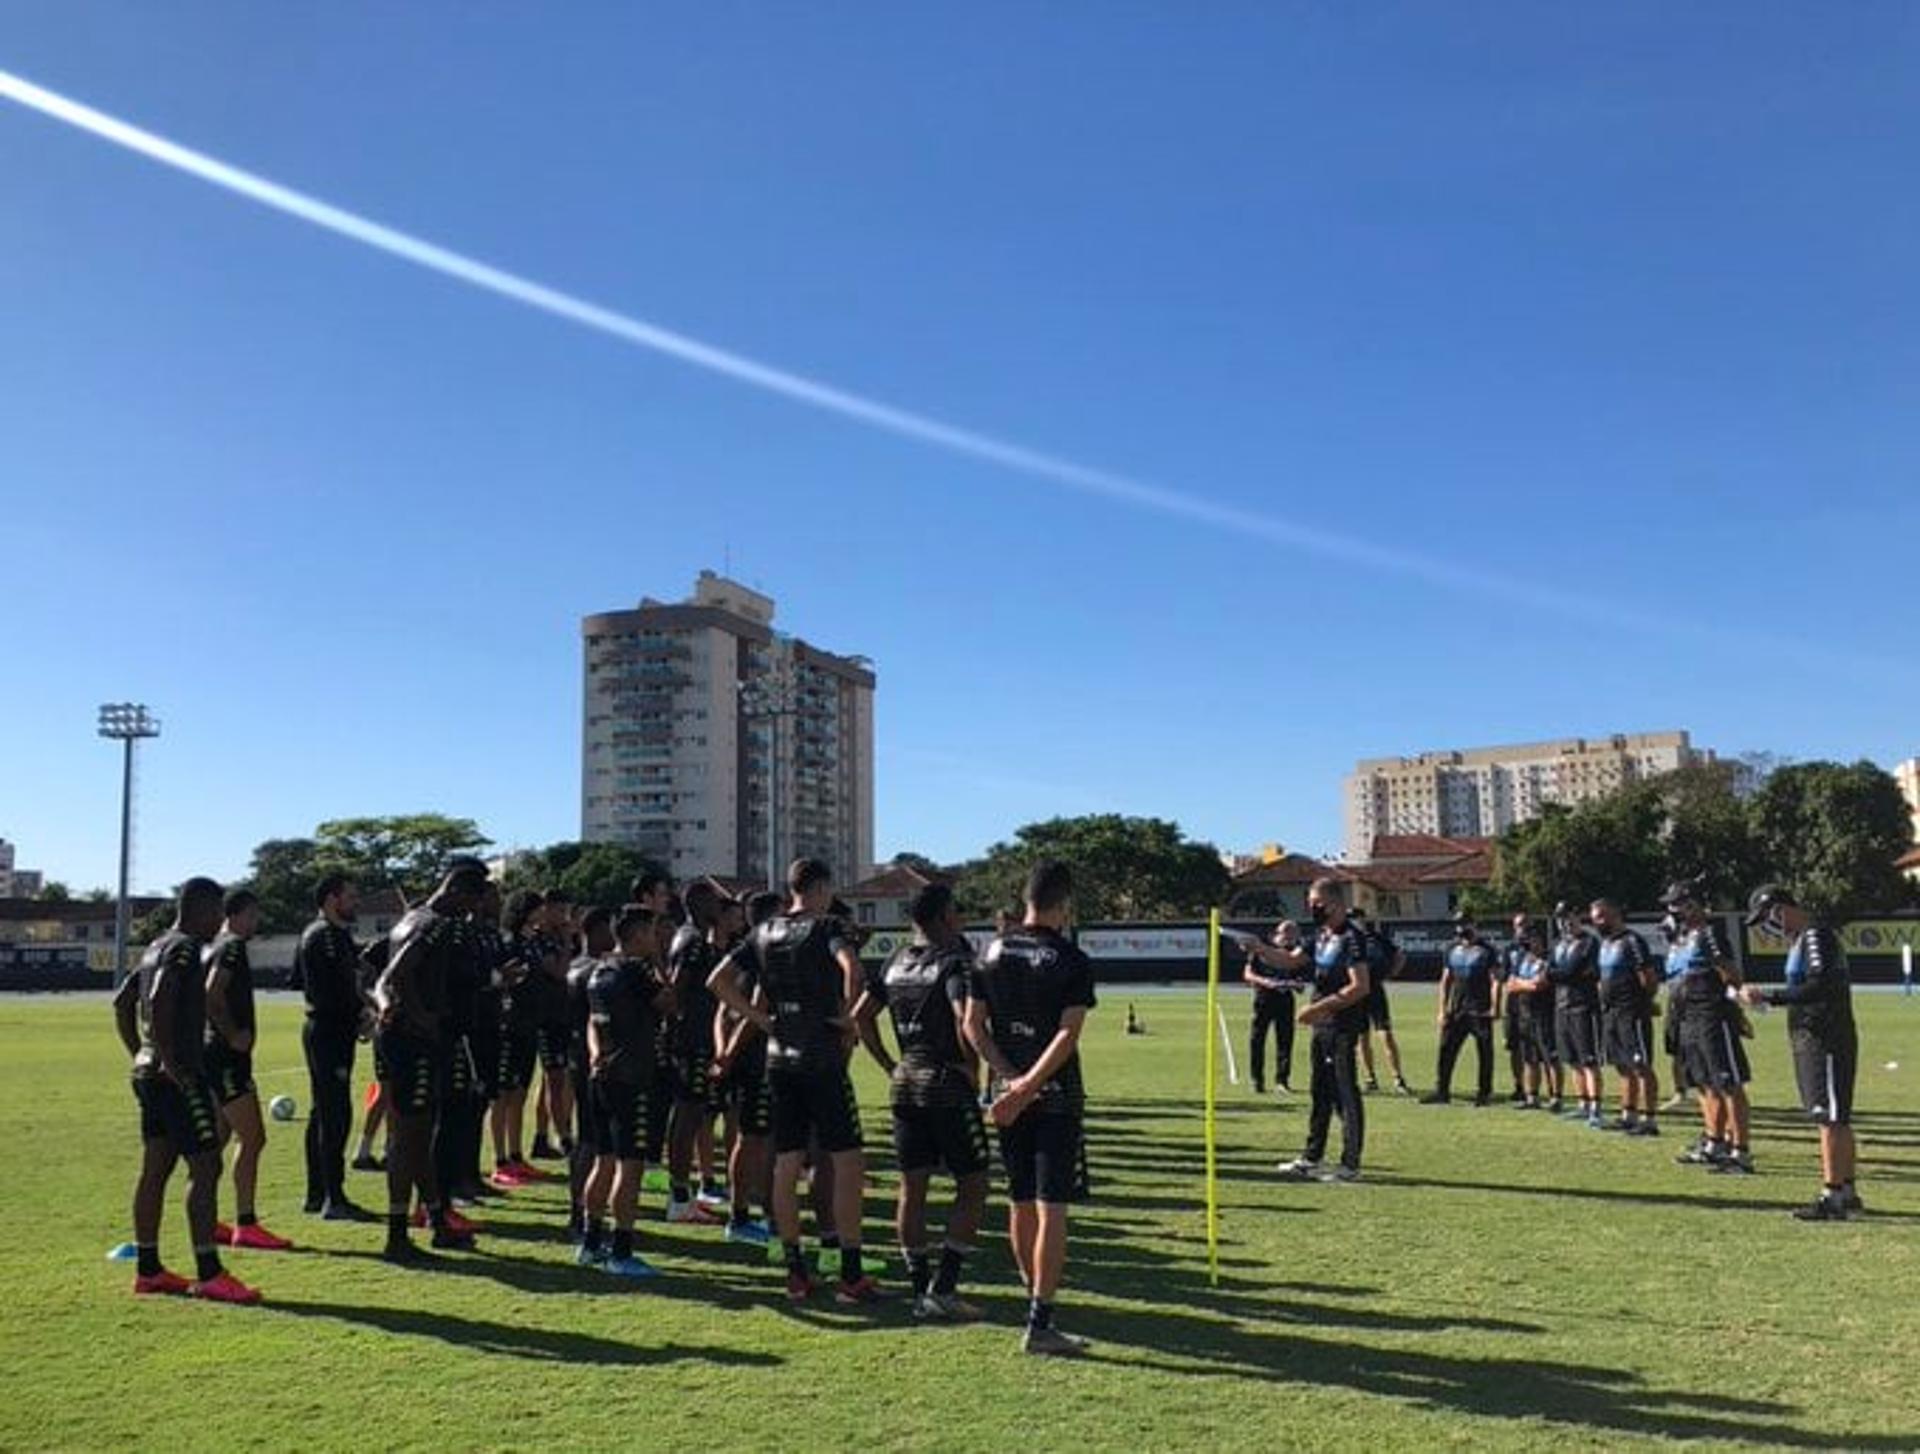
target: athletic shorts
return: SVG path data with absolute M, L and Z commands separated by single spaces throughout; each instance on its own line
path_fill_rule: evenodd
M 190 1157 L 219 1149 L 218 1114 L 212 1086 L 204 1077 L 185 1086 L 157 1075 L 133 1077 L 132 1085 L 140 1113 L 141 1136 L 144 1141 L 164 1140 L 179 1156 Z
M 470 1044 L 465 1036 L 455 1037 L 444 1058 L 441 1092 L 443 1100 L 463 1100 L 472 1098 L 475 1082 L 475 1076 Z
M 501 1040 L 496 1032 L 477 1032 L 469 1035 L 468 1040 L 472 1056 L 475 1075 L 474 1091 L 479 1100 L 490 1102 L 498 1097 L 501 1068 Z
M 1790 1045 L 1801 1102 L 1810 1118 L 1820 1125 L 1844 1126 L 1850 1124 L 1857 1065 L 1857 1040 L 1852 1036 L 1837 1037 L 1830 1041 L 1802 1033 L 1790 1035 Z
M 1720 1017 L 1710 1022 L 1683 1024 L 1679 1037 L 1683 1065 L 1689 1084 L 1704 1090 L 1726 1092 L 1746 1084 L 1751 1076 L 1745 1052 L 1730 1017 Z
M 1512 1047 L 1520 1056 L 1524 1065 L 1542 1067 L 1557 1063 L 1553 1054 L 1554 1033 L 1551 1025 L 1535 1012 L 1521 1015 L 1513 1027 L 1514 1039 Z
M 670 1126 L 671 1113 L 677 1093 L 677 1079 L 670 1064 L 657 1063 L 649 1081 L 648 1112 L 645 1130 L 644 1155 L 648 1163 L 659 1164 L 664 1161 Z
M 1605 1060 L 1618 1071 L 1624 1073 L 1642 1070 L 1651 1065 L 1651 1021 L 1642 1008 L 1636 1005 L 1606 1007 L 1602 1017 Z
M 208 1041 L 204 1050 L 204 1068 L 207 1082 L 219 1105 L 224 1106 L 256 1092 L 251 1053 L 233 1050 L 223 1040 Z
M 1526 1005 L 1527 997 L 1509 995 L 1505 1002 L 1503 1018 L 1504 1026 L 1504 1048 L 1510 1052 L 1520 1052 L 1526 1031 L 1525 1024 L 1531 1017 Z
M 724 1099 L 721 1087 L 713 1082 L 710 1073 L 712 1055 L 695 1052 L 676 1054 L 673 1066 L 675 1082 L 675 1100 L 682 1104 L 696 1104 L 711 1114 L 717 1114 L 724 1109 Z
M 386 1092 L 388 1112 L 399 1115 L 421 1114 L 432 1110 L 439 1081 L 439 1053 L 434 1043 L 398 1030 L 378 1030 L 373 1038 L 376 1077 Z
M 984 1121 L 977 1103 L 970 1101 L 960 1104 L 941 1106 L 911 1106 L 895 1104 L 892 1109 L 893 1141 L 899 1170 L 903 1173 L 935 1170 L 942 1165 L 954 1178 L 970 1176 L 985 1171 L 990 1161 Z
M 1366 1006 L 1370 1024 L 1373 1028 L 1385 1031 L 1392 1029 L 1391 1008 L 1385 981 L 1371 984 L 1366 1001 Z
M 1601 1016 L 1598 1008 L 1577 1005 L 1555 1010 L 1555 1041 L 1560 1061 L 1566 1065 L 1584 1069 L 1598 1068 L 1600 1064 Z
M 806 1151 L 816 1137 L 820 1151 L 829 1154 L 859 1149 L 864 1141 L 857 1102 L 847 1069 L 838 1065 L 821 1070 L 769 1069 L 767 1077 L 770 1091 L 773 1146 L 776 1155 Z
M 575 1126 L 574 1138 L 581 1147 L 590 1149 L 597 1146 L 597 1120 L 594 1108 L 591 1077 L 585 1069 L 576 1065 L 570 1066 L 569 1075 L 573 1093 Z
M 1662 1037 L 1663 1052 L 1669 1057 L 1678 1060 L 1681 1056 L 1679 1029 L 1679 1017 L 1670 1005 L 1665 1016 Z
M 722 1084 L 722 1096 L 735 1118 L 739 1134 L 749 1136 L 766 1136 L 771 1126 L 771 1104 L 770 1089 L 764 1066 L 759 1064 L 743 1065 L 735 1063 Z
M 570 1061 L 571 1028 L 565 1023 L 539 1026 L 535 1034 L 536 1050 L 540 1067 L 548 1074 L 558 1076 L 567 1071 Z
M 1085 1200 L 1089 1190 L 1082 1121 L 1078 1115 L 1040 1112 L 1031 1109 L 1010 1127 L 999 1128 L 998 1141 L 1008 1183 L 1008 1200 L 1015 1204 L 1042 1202 L 1062 1204 Z
M 593 1106 L 593 1147 L 596 1154 L 624 1160 L 642 1159 L 650 1116 L 649 1084 L 600 1080 L 592 1083 L 590 1093 Z
M 531 1084 L 538 1046 L 537 1034 L 531 1030 L 511 1029 L 499 1038 L 494 1085 L 496 1095 L 528 1089 Z

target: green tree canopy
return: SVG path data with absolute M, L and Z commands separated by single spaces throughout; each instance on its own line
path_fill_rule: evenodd
M 964 912 L 979 917 L 1017 908 L 1026 875 L 1034 861 L 1049 858 L 1065 860 L 1075 871 L 1077 913 L 1082 920 L 1191 918 L 1224 901 L 1231 879 L 1212 844 L 1186 840 L 1177 824 L 1167 820 L 1104 814 L 1051 820 L 1020 827 L 1012 841 L 994 844 L 983 857 L 962 867 L 956 891 Z
M 43 883 L 38 898 L 40 902 L 59 904 L 70 902 L 72 897 L 69 887 L 63 882 L 55 880 L 48 880 Z
M 314 834 L 317 861 L 328 868 L 339 867 L 353 874 L 366 887 L 395 887 L 414 901 L 428 893 L 445 873 L 449 859 L 487 847 L 489 841 L 474 821 L 429 812 L 385 817 L 357 817 L 319 823 Z
M 580 904 L 617 908 L 626 902 L 632 882 L 647 870 L 661 871 L 658 864 L 642 852 L 622 845 L 565 841 L 516 855 L 503 876 L 503 892 L 519 889 L 562 890 Z
M 1910 903 L 1914 891 L 1894 863 L 1912 844 L 1910 813 L 1895 778 L 1869 761 L 1852 763 L 1812 762 L 1781 768 L 1768 778 L 1751 802 L 1753 824 L 1768 877 L 1789 884 L 1811 911 L 1838 919 Z

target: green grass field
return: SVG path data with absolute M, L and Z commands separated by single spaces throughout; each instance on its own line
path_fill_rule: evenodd
M 973 1273 L 991 1321 L 962 1329 L 913 1327 L 900 1301 L 864 1315 L 785 1307 L 774 1268 L 709 1233 L 645 1225 L 643 1246 L 671 1275 L 637 1290 L 572 1266 L 555 1189 L 521 1193 L 492 1218 L 483 1253 L 428 1272 L 397 1272 L 377 1260 L 379 1230 L 303 1218 L 298 1124 L 277 1127 L 264 1169 L 262 1219 L 301 1243 L 296 1253 L 230 1255 L 269 1300 L 255 1311 L 130 1297 L 130 1267 L 102 1255 L 124 1236 L 137 1141 L 122 1057 L 101 997 L 0 1000 L 0 1120 L 9 1162 L 0 1196 L 0 1257 L 9 1297 L 0 1326 L 0 1446 L 7 1449 L 771 1447 L 988 1448 L 1041 1439 L 1054 1448 L 1616 1446 L 1659 1439 L 1864 1448 L 1920 1447 L 1920 1001 L 1862 995 L 1861 1187 L 1872 1214 L 1855 1224 L 1800 1226 L 1784 1214 L 1814 1186 L 1814 1136 L 1793 1111 L 1781 1016 L 1761 1018 L 1755 1056 L 1758 1178 L 1737 1182 L 1673 1165 L 1683 1125 L 1658 1142 L 1622 1140 L 1536 1115 L 1370 1098 L 1368 1181 L 1356 1187 L 1276 1184 L 1269 1171 L 1303 1136 L 1305 1098 L 1277 1106 L 1222 1086 L 1222 1282 L 1207 1282 L 1198 1097 L 1202 1003 L 1196 994 L 1137 996 L 1149 1035 L 1121 1034 L 1127 993 L 1115 988 L 1095 1017 L 1087 1048 L 1097 1200 L 1077 1216 L 1062 1325 L 1097 1339 L 1094 1360 L 1072 1366 L 1023 1359 L 1015 1340 L 1022 1305 L 997 1231 Z M 265 1092 L 304 1092 L 293 1006 L 267 1007 L 257 1064 Z M 876 1168 L 868 1241 L 883 1247 L 891 1195 L 881 1083 L 868 1066 L 861 1080 Z M 1416 1086 L 1431 1081 L 1430 994 L 1406 987 L 1395 998 Z M 189 1265 L 178 1201 L 169 1207 L 163 1251 L 177 1268 Z M 380 1182 L 356 1175 L 357 1195 L 378 1207 Z M 1247 1005 L 1227 1000 L 1237 1043 Z

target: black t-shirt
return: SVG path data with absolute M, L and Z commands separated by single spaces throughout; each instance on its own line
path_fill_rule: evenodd
M 1603 1002 L 1609 1009 L 1640 1010 L 1646 1007 L 1645 971 L 1653 961 L 1644 937 L 1630 928 L 1623 928 L 1620 932 L 1602 938 L 1597 956 Z
M 625 957 L 598 961 L 586 979 L 586 996 L 591 1022 L 598 1033 L 600 1053 L 592 1068 L 595 1077 L 626 1086 L 648 1085 L 656 1070 L 657 1018 L 653 1002 L 657 987 L 651 968 L 645 961 Z
M 524 974 L 506 993 L 504 1024 L 511 1032 L 530 1034 L 556 1017 L 552 1002 L 557 988 L 547 969 L 549 958 L 558 952 L 558 946 L 546 935 L 537 932 L 515 936 L 510 942 L 507 951 L 507 961 L 519 961 Z
M 779 915 L 758 926 L 735 952 L 736 963 L 765 992 L 774 1024 L 766 1046 L 770 1069 L 825 1070 L 845 1065 L 840 1028 L 832 1022 L 845 1014 L 843 973 L 837 955 L 852 948 L 844 923 L 833 916 Z
M 390 932 L 388 956 L 376 989 L 390 1012 L 389 1026 L 417 1036 L 436 1038 L 445 1032 L 450 984 L 460 972 L 466 956 L 456 921 L 426 906 L 408 911 Z
M 677 1020 L 673 1031 L 676 1054 L 690 1060 L 709 1060 L 713 1053 L 713 1024 L 715 1000 L 706 983 L 721 957 L 704 931 L 689 923 L 680 926 L 675 932 L 668 954 L 669 979 L 675 994 Z
M 1555 1005 L 1562 1009 L 1590 1009 L 1598 1007 L 1599 973 L 1597 959 L 1598 944 L 1594 936 L 1584 930 L 1562 935 L 1555 942 L 1550 953 L 1549 978 L 1554 987 Z
M 1711 1022 L 1725 1014 L 1728 1008 L 1727 985 L 1718 968 L 1721 963 L 1732 963 L 1732 954 L 1716 922 L 1709 920 L 1699 926 L 1684 929 L 1669 945 L 1666 968 L 1672 1002 L 1683 1018 L 1698 1022 Z
M 1445 964 L 1451 976 L 1447 988 L 1446 1014 L 1486 1013 L 1490 1009 L 1494 973 L 1500 957 L 1485 941 L 1477 940 L 1458 940 L 1446 951 Z
M 504 1010 L 504 995 L 497 978 L 505 957 L 505 941 L 497 925 L 485 919 L 472 919 L 467 924 L 467 946 L 471 961 L 471 972 L 474 978 L 472 1035 L 491 1044 L 497 1039 Z
M 237 1030 L 252 1032 L 256 1026 L 254 987 L 246 938 L 223 931 L 206 951 L 205 960 L 209 981 L 215 973 L 225 971 L 226 979 L 224 999 L 228 1016 Z M 206 1029 L 207 1044 L 211 1045 L 221 1037 L 210 1019 Z
M 315 918 L 303 931 L 296 949 L 293 974 L 303 990 L 308 1014 L 318 1027 L 351 1033 L 358 1029 L 364 1004 L 361 989 L 359 952 L 348 928 L 334 925 L 323 916 Z
M 1855 1033 L 1850 990 L 1850 968 L 1843 948 L 1835 931 L 1823 924 L 1808 925 L 1790 948 L 1785 965 L 1785 985 L 1768 993 L 1769 1003 L 1789 1006 L 1788 1025 L 1791 1034 L 1806 1035 L 1828 1045 L 1849 1042 Z
M 955 944 L 912 943 L 897 950 L 883 966 L 867 970 L 867 991 L 887 1007 L 900 1052 L 892 1083 L 893 1104 L 912 1107 L 967 1105 L 975 1094 L 961 1038 L 961 1025 L 971 993 L 975 965 L 971 947 L 963 940 Z
M 583 955 L 574 961 L 568 972 L 566 991 L 569 1030 L 568 1061 L 570 1068 L 583 1072 L 590 1068 L 588 1028 L 591 1017 L 589 986 L 591 976 L 603 961 Z
M 1040 1060 L 1057 1033 L 1066 1010 L 1077 1006 L 1089 1010 L 1097 1005 L 1092 960 L 1069 940 L 1047 928 L 1019 928 L 1000 935 L 989 944 L 973 976 L 972 994 L 986 1001 L 991 1038 L 1017 1072 L 1026 1072 Z M 1048 1113 L 1078 1113 L 1084 1105 L 1084 1087 L 1077 1047 L 1033 1102 L 1033 1109 Z
M 1357 924 L 1349 919 L 1338 930 L 1326 924 L 1318 930 L 1312 947 L 1313 967 L 1313 1001 L 1317 1002 L 1342 993 L 1348 987 L 1353 967 L 1367 965 L 1367 938 Z M 1313 1027 L 1316 1034 L 1346 1033 L 1363 1034 L 1370 1022 L 1366 996 L 1334 1013 L 1330 1018 L 1315 1022 Z
M 197 1076 L 202 1070 L 206 1028 L 205 1005 L 206 974 L 203 959 L 203 942 L 175 928 L 149 944 L 138 965 L 141 1047 L 134 1060 L 134 1074 L 147 1078 L 160 1074 L 163 1063 L 155 1028 L 155 1006 L 170 1009 L 172 1020 L 170 1043 L 165 1048 L 173 1065 L 184 1074 Z

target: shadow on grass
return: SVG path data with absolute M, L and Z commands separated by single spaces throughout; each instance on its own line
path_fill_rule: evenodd
M 1789 1201 L 1757 1200 L 1677 1193 L 1628 1191 L 1588 1187 L 1546 1186 L 1392 1175 L 1376 1177 L 1376 1184 L 1388 1186 L 1426 1187 L 1435 1189 L 1492 1192 L 1532 1196 L 1705 1209 L 1781 1213 L 1804 1205 L 1804 1198 Z M 1920 1213 L 1895 1212 L 1873 1213 L 1875 1220 L 1920 1220 Z
M 656 1346 L 623 1342 L 583 1333 L 557 1331 L 462 1317 L 435 1311 L 357 1306 L 319 1302 L 276 1301 L 269 1306 L 270 1313 L 345 1322 L 392 1334 L 428 1338 L 468 1349 L 542 1362 L 585 1364 L 615 1367 L 650 1366 L 689 1362 L 761 1368 L 779 1366 L 784 1360 L 773 1354 L 731 1348 L 670 1342 Z
M 1652 1389 L 1636 1374 L 1618 1369 L 1511 1358 L 1459 1358 L 1437 1353 L 1336 1343 L 1259 1330 L 1171 1309 L 1142 1312 L 1096 1305 L 1074 1305 L 1066 1319 L 1071 1330 L 1095 1338 L 1094 1357 L 1132 1366 L 1144 1366 L 1179 1375 L 1246 1378 L 1271 1388 L 1283 1381 L 1343 1388 L 1439 1410 L 1495 1418 L 1541 1420 L 1576 1428 L 1653 1437 L 1766 1441 L 1795 1447 L 1910 1448 L 1920 1441 L 1920 1430 L 1900 1435 L 1829 1434 L 1783 1421 L 1801 1410 L 1782 1402 Z

